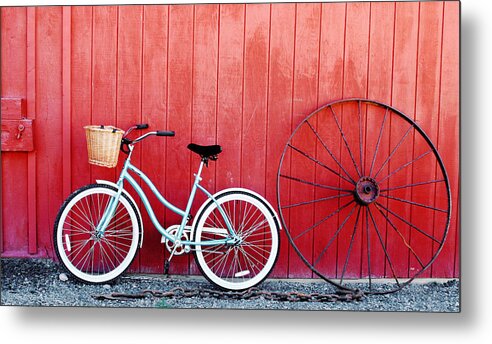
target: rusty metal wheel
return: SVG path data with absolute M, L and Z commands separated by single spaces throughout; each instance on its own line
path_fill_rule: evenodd
M 383 103 L 364 99 L 348 99 L 327 104 L 307 116 L 292 133 L 281 156 L 277 179 L 277 196 L 280 217 L 291 244 L 300 258 L 311 269 L 290 272 L 298 277 L 310 277 L 313 273 L 342 289 L 361 289 L 366 293 L 387 293 L 399 290 L 417 277 L 431 277 L 431 268 L 445 241 L 450 221 L 451 203 L 449 180 L 441 158 L 432 141 L 412 119 L 401 112 Z

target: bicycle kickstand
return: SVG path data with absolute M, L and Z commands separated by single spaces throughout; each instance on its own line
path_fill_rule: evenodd
M 178 246 L 180 246 L 180 244 L 176 243 L 178 244 L 175 244 L 168 259 L 165 261 L 164 266 L 164 274 L 167 276 L 169 272 L 170 262 L 173 257 Z

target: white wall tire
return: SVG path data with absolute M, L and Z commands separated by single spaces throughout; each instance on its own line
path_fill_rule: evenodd
M 199 267 L 203 274 L 209 281 L 223 289 L 230 290 L 244 290 L 256 286 L 266 278 L 272 269 L 277 259 L 279 248 L 279 225 L 275 217 L 264 202 L 254 195 L 247 192 L 237 192 L 231 191 L 218 196 L 217 201 L 225 211 L 238 235 L 242 238 L 242 243 L 235 245 L 203 246 L 197 245 L 195 249 L 195 258 Z M 194 238 L 196 242 L 217 239 L 226 235 L 225 223 L 218 210 L 217 205 L 210 200 L 198 215 L 195 227 Z
M 81 188 L 69 196 L 59 211 L 55 225 L 54 238 L 55 250 L 59 259 L 66 269 L 78 279 L 90 283 L 106 283 L 116 278 L 126 270 L 134 259 L 138 246 L 140 227 L 140 220 L 137 214 L 135 205 L 122 193 L 115 215 L 109 225 L 103 238 L 94 238 L 94 230 L 103 213 L 109 199 L 117 193 L 116 188 L 106 185 L 93 184 Z

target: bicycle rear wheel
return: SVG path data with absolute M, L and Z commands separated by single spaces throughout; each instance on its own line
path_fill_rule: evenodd
M 107 185 L 93 184 L 82 187 L 67 198 L 60 210 L 55 223 L 54 238 L 55 250 L 59 259 L 67 270 L 79 280 L 92 283 L 106 283 L 116 278 L 126 270 L 134 259 L 137 250 L 140 230 L 140 221 L 134 204 L 125 194 L 121 195 L 115 213 L 102 237 L 96 236 L 96 228 L 102 217 L 110 201 L 117 193 L 117 189 Z
M 435 260 L 441 250 L 447 235 L 451 212 L 451 202 L 449 181 L 441 157 L 431 140 L 413 120 L 401 112 L 385 104 L 365 99 L 350 99 L 331 103 L 315 111 L 304 119 L 293 132 L 283 151 L 277 177 L 277 193 L 280 216 L 290 242 L 304 263 L 317 275 L 340 288 L 349 289 L 359 288 L 368 293 L 386 293 L 399 290 L 417 277 L 431 277 L 426 271 Z M 383 278 L 387 283 L 374 283 Z M 365 283 L 354 284 L 355 279 Z M 312 274 L 303 272 L 307 278 Z
M 196 245 L 194 254 L 197 263 L 202 273 L 209 281 L 223 289 L 232 290 L 242 290 L 250 288 L 259 284 L 266 278 L 272 269 L 278 256 L 279 242 L 279 225 L 271 212 L 261 199 L 252 194 L 245 192 L 231 191 L 223 194 L 217 198 L 217 202 L 226 214 L 240 240 L 235 245 Z M 215 202 L 210 201 L 198 216 L 195 228 L 194 240 L 198 242 L 228 238 L 228 232 L 226 224 Z

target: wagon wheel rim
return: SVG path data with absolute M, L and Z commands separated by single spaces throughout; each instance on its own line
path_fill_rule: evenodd
M 299 123 L 289 138 L 282 153 L 277 174 L 277 201 L 280 218 L 290 243 L 297 254 L 315 275 L 341 289 L 354 290 L 359 288 L 349 282 L 347 266 L 356 236 L 360 242 L 366 246 L 361 255 L 361 269 L 360 278 L 366 281 L 362 289 L 367 294 L 385 294 L 400 290 L 428 270 L 441 251 L 447 236 L 451 217 L 451 194 L 449 180 L 443 161 L 431 139 L 415 121 L 400 111 L 384 103 L 360 98 L 350 98 L 329 103 L 314 111 Z M 314 232 L 321 224 L 338 217 L 337 226 L 318 256 L 307 254 L 295 242 L 307 233 Z M 291 209 L 338 200 L 338 208 L 328 211 L 320 218 L 313 217 L 312 225 L 306 228 L 290 230 Z M 387 248 L 388 234 L 393 238 L 399 236 L 400 244 L 407 248 L 408 261 L 418 261 L 416 269 L 409 262 L 407 276 L 397 273 Z M 338 241 L 341 233 L 347 237 L 348 247 L 345 257 L 337 254 L 336 277 L 316 267 L 326 252 Z M 292 185 L 303 185 L 318 190 L 329 190 L 338 194 L 296 202 L 292 202 Z M 338 153 L 325 141 L 325 137 L 318 130 L 322 112 L 331 115 L 332 128 L 339 140 Z M 292 174 L 293 155 L 315 166 L 314 179 L 305 179 Z M 347 120 L 343 112 L 344 106 L 351 106 L 356 109 L 355 126 L 358 138 L 348 139 L 341 119 Z M 384 273 L 382 277 L 371 271 L 371 244 L 377 244 L 384 261 Z M 438 229 L 433 228 L 430 235 L 428 228 L 422 229 L 412 221 L 421 211 L 432 215 L 433 223 L 441 224 Z M 423 180 L 414 179 L 414 173 L 418 173 L 417 164 L 428 163 L 429 158 L 434 165 L 434 178 Z M 315 141 L 315 153 L 298 147 L 295 140 L 302 130 L 309 133 Z M 392 142 L 390 137 L 388 154 L 383 154 L 382 136 L 391 137 L 391 124 L 406 124 L 405 130 Z M 392 165 L 392 160 L 411 138 L 413 147 L 411 159 L 402 164 Z M 433 189 L 433 205 L 414 201 L 425 187 Z M 426 246 L 431 245 L 430 258 L 421 258 L 414 247 L 421 240 L 427 240 Z M 369 108 L 379 115 L 375 133 L 368 132 Z M 337 179 L 337 183 L 325 183 L 316 179 L 318 169 L 322 169 L 333 178 Z M 389 289 L 378 289 L 373 282 L 380 278 L 389 278 L 395 284 Z M 402 173 L 408 174 L 411 169 L 411 183 L 397 185 L 391 184 L 392 178 L 402 178 Z M 395 203 L 410 208 L 410 215 L 397 212 L 393 209 Z M 411 194 L 410 200 L 398 196 L 402 190 Z M 288 195 L 282 195 L 282 184 L 288 183 Z M 427 148 L 423 153 L 416 149 L 418 142 Z M 317 159 L 318 148 L 324 152 L 325 159 Z M 377 223 L 385 223 L 384 235 Z M 412 243 L 404 236 L 417 237 Z M 441 208 L 434 205 L 440 202 Z M 446 204 L 442 208 L 443 198 Z M 342 114 L 336 113 L 341 108 Z

